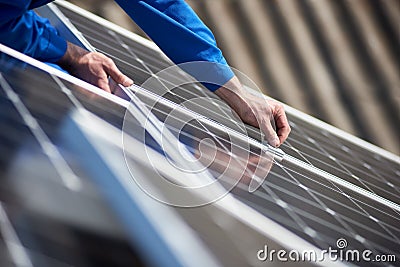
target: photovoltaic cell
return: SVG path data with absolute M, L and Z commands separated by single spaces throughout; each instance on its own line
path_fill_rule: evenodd
M 303 121 L 290 117 L 292 130 L 292 133 L 284 147 L 285 152 L 295 157 L 302 159 L 310 164 L 337 176 L 362 188 L 377 194 L 396 203 L 399 203 L 399 165 L 391 160 L 383 157 L 375 153 L 361 149 L 350 142 L 330 133 L 307 124 Z

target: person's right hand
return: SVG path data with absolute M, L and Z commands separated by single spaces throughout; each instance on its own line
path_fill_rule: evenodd
M 66 52 L 62 58 L 56 63 L 72 75 L 98 87 L 108 92 L 112 92 L 109 83 L 109 77 L 111 77 L 115 82 L 124 86 L 129 86 L 133 84 L 133 81 L 125 75 L 120 72 L 113 61 L 103 54 L 96 52 L 90 52 L 80 47 L 68 42 L 68 47 Z
M 260 128 L 265 135 L 265 137 L 269 144 L 275 147 L 280 146 L 288 137 L 291 130 L 282 104 L 272 99 L 265 99 L 261 97 L 253 95 L 244 89 L 236 76 L 214 92 L 222 99 L 238 114 L 242 121 L 250 125 Z M 274 125 L 276 126 L 276 130 L 274 129 Z

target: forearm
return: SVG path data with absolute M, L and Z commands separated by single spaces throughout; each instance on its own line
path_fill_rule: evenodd
M 12 8 L 8 5 L 0 4 L 0 8 L 4 8 L 1 12 L 2 17 L 0 19 L 0 39 L 2 43 L 25 54 L 45 62 L 55 62 L 63 56 L 67 47 L 66 41 L 58 35 L 56 30 L 49 24 L 48 20 L 41 18 L 32 11 L 27 11 L 22 8 L 18 9 L 16 7 Z M 4 14 L 11 12 L 11 14 Z
M 74 73 L 76 69 L 76 65 L 82 57 L 89 53 L 90 52 L 86 50 L 69 42 L 67 42 L 67 48 L 65 53 L 56 63 L 62 68 L 72 74 L 74 74 Z
M 214 37 L 211 32 L 198 17 L 186 2 L 182 0 L 158 0 L 160 1 L 149 0 L 139 1 L 115 0 L 128 14 L 146 33 L 175 64 L 179 64 L 189 62 L 205 62 L 209 63 L 208 67 L 204 69 L 204 64 L 200 63 L 196 67 L 195 63 L 188 65 L 179 65 L 183 69 L 205 85 L 209 89 L 214 91 L 224 84 L 234 76 L 226 61 L 217 45 Z
M 244 94 L 244 90 L 242 85 L 239 80 L 235 75 L 234 77 L 214 92 L 217 95 L 223 100 L 226 102 L 233 108 L 239 103 L 244 100 L 240 97 Z
M 244 89 L 241 83 L 235 75 L 234 77 L 214 92 L 214 93 L 230 106 L 238 115 L 240 118 L 245 119 L 246 122 L 253 126 L 257 127 L 259 126 L 256 118 L 252 109 L 252 105 L 254 101 L 252 95 Z M 266 102 L 263 103 L 267 106 Z

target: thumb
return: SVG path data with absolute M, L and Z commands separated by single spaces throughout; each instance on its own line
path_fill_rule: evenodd
M 125 75 L 120 71 L 112 60 L 105 62 L 104 66 L 106 73 L 116 82 L 126 87 L 131 85 L 135 82 Z
M 270 121 L 263 121 L 263 122 L 260 126 L 265 135 L 265 138 L 271 146 L 276 147 L 277 147 L 280 145 L 280 141 L 274 128 Z
M 132 80 L 125 75 L 123 74 L 118 70 L 114 70 L 114 71 L 109 73 L 110 77 L 116 82 L 119 84 L 121 84 L 126 87 L 130 86 L 134 83 L 133 80 Z

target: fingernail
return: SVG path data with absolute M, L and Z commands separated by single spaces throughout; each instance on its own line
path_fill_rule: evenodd
M 128 78 L 127 83 L 129 83 L 129 85 L 131 85 L 135 82 L 133 80 Z

